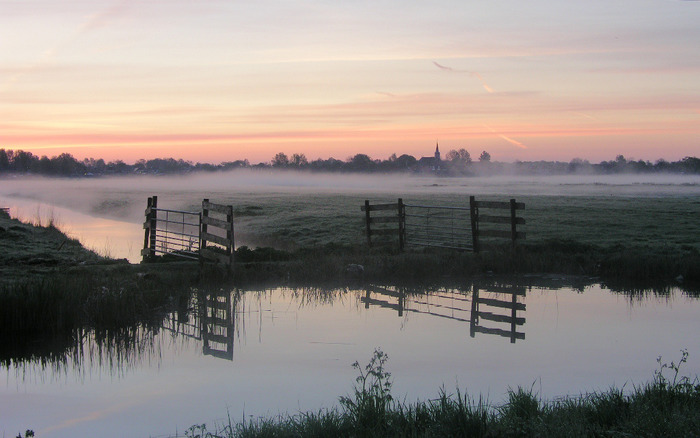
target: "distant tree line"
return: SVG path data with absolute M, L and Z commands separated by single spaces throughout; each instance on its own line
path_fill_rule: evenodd
M 247 159 L 213 164 L 186 161 L 181 159 L 165 158 L 147 160 L 141 159 L 132 164 L 117 160 L 106 162 L 102 159 L 87 158 L 80 161 L 67 152 L 54 157 L 38 156 L 26 151 L 0 149 L 0 175 L 17 174 L 31 174 L 51 176 L 79 177 L 144 174 L 152 175 L 181 174 L 203 171 L 211 172 L 238 169 L 284 169 L 323 172 L 362 172 L 393 173 L 397 172 L 435 174 L 447 176 L 461 176 L 509 173 L 529 175 L 546 174 L 603 174 L 626 173 L 675 173 L 700 174 L 700 158 L 688 157 L 672 162 L 660 159 L 655 162 L 640 160 L 629 160 L 619 154 L 615 159 L 595 164 L 577 157 L 569 162 L 553 161 L 517 161 L 513 163 L 493 162 L 487 150 L 482 152 L 477 161 L 472 160 L 470 153 L 464 148 L 449 151 L 437 166 L 426 167 L 416 157 L 405 154 L 399 156 L 393 154 L 385 160 L 373 159 L 365 154 L 357 154 L 344 160 L 332 158 L 309 161 L 303 153 L 295 153 L 290 157 L 283 152 L 277 153 L 270 162 L 251 164 Z

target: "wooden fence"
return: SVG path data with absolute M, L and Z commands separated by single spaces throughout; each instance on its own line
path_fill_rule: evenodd
M 372 236 L 385 235 L 394 235 L 398 236 L 399 248 L 403 252 L 405 239 L 405 207 L 401 198 L 399 198 L 397 203 L 375 204 L 370 206 L 370 201 L 366 200 L 364 205 L 360 209 L 365 212 L 366 231 L 368 245 L 372 247 Z M 371 227 L 378 224 L 393 224 L 390 228 L 384 227 Z M 372 212 L 383 212 L 378 215 L 376 213 L 372 216 Z
M 525 209 L 525 203 L 519 203 L 512 199 L 508 202 L 488 201 L 476 201 L 474 196 L 470 196 L 470 209 L 472 236 L 474 252 L 479 252 L 482 248 L 482 238 L 506 238 L 511 240 L 514 248 L 518 239 L 525 239 L 526 235 L 524 232 L 517 231 L 517 225 L 524 225 L 526 222 L 524 218 L 517 216 L 517 210 L 521 210 Z M 510 214 L 508 215 L 481 214 L 481 209 L 494 210 L 509 210 Z M 489 224 L 490 227 L 483 229 L 480 224 Z M 506 230 L 502 229 L 504 225 L 510 228 Z M 501 229 L 497 229 L 500 225 Z
M 201 230 L 200 232 L 201 240 L 200 256 L 202 261 L 210 261 L 223 264 L 230 270 L 234 267 L 234 256 L 235 252 L 234 239 L 233 208 L 231 205 L 223 205 L 212 203 L 208 199 L 204 199 L 202 203 Z
M 142 251 L 143 260 L 145 263 L 157 255 L 167 255 L 206 262 L 221 263 L 229 272 L 233 268 L 235 251 L 234 240 L 233 207 L 229 205 L 223 205 L 212 203 L 207 199 L 202 200 L 202 212 L 192 212 L 158 208 L 158 199 L 156 195 L 148 198 L 147 208 L 145 212 L 146 218 L 144 225 L 145 232 L 144 247 Z
M 526 223 L 524 218 L 517 216 L 517 211 L 525 209 L 525 203 L 519 203 L 512 199 L 508 202 L 488 201 L 476 201 L 474 196 L 470 196 L 470 207 L 433 206 L 405 204 L 400 197 L 396 203 L 371 204 L 367 199 L 361 209 L 365 213 L 365 221 L 368 246 L 373 246 L 373 236 L 397 236 L 399 248 L 403 252 L 405 245 L 432 246 L 479 252 L 494 239 L 505 238 L 510 239 L 514 248 L 517 241 L 526 237 L 525 232 L 519 231 L 517 227 Z M 509 209 L 510 215 L 481 214 L 481 210 L 502 210 Z

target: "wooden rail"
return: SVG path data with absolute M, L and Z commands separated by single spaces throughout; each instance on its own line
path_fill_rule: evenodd
M 230 205 L 223 205 L 212 203 L 208 199 L 204 199 L 202 203 L 202 211 L 200 233 L 201 246 L 200 253 L 200 258 L 201 262 L 210 261 L 224 265 L 229 271 L 233 270 L 235 249 L 234 240 L 233 207 Z M 209 246 L 209 242 L 219 246 Z M 210 232 L 218 229 L 217 233 Z M 212 214 L 219 215 L 219 219 Z M 215 229 L 210 231 L 210 227 Z
M 481 333 L 501 336 L 510 339 L 510 343 L 525 339 L 525 333 L 517 331 L 519 327 L 525 324 L 526 318 L 518 315 L 519 311 L 524 312 L 526 309 L 526 305 L 517 301 L 517 296 L 525 296 L 525 289 L 520 287 L 514 287 L 509 290 L 505 289 L 494 289 L 488 286 L 484 292 L 488 293 L 493 297 L 487 298 L 480 296 L 480 290 L 475 284 L 473 288 L 470 330 L 470 336 L 475 337 L 476 333 Z M 508 328 L 500 327 L 486 327 L 481 324 L 481 320 L 492 322 L 498 324 L 504 324 Z M 511 311 L 505 314 L 493 312 L 497 309 L 503 309 Z
M 405 241 L 405 205 L 400 197 L 396 203 L 377 204 L 371 205 L 369 200 L 365 200 L 365 204 L 361 207 L 361 211 L 365 212 L 365 217 L 366 231 L 368 246 L 372 247 L 372 236 L 385 235 L 396 235 L 398 238 L 400 251 L 404 251 Z M 373 228 L 372 224 L 396 224 L 396 227 L 386 228 Z M 372 216 L 371 212 L 389 212 L 388 216 Z
M 373 236 L 386 235 L 398 236 L 399 248 L 402 252 L 406 244 L 425 246 L 432 246 L 479 252 L 483 249 L 482 239 L 499 238 L 509 239 L 514 248 L 517 241 L 526 238 L 526 233 L 518 230 L 518 226 L 526 224 L 525 218 L 517 216 L 517 211 L 525 209 L 525 204 L 512 199 L 508 202 L 496 201 L 476 201 L 475 196 L 470 196 L 470 207 L 430 206 L 405 204 L 400 197 L 397 203 L 371 204 L 367 199 L 361 209 L 365 214 L 365 224 L 368 247 L 373 245 Z M 481 214 L 481 210 L 509 210 L 510 215 L 499 215 L 497 211 L 490 214 Z M 389 227 L 380 225 L 393 224 Z M 411 212 L 406 213 L 407 206 Z M 448 213 L 447 220 L 443 217 Z M 481 224 L 487 224 L 486 228 Z
M 509 202 L 491 201 L 476 201 L 475 196 L 470 196 L 470 212 L 473 246 L 474 252 L 480 252 L 482 248 L 481 238 L 485 237 L 510 239 L 514 248 L 518 239 L 525 239 L 526 233 L 517 230 L 517 225 L 524 225 L 526 222 L 524 218 L 517 216 L 517 210 L 521 210 L 525 209 L 525 204 L 517 202 L 511 198 Z M 499 210 L 509 210 L 511 215 L 496 215 L 480 214 L 480 209 Z M 505 225 L 510 225 L 509 229 L 482 229 L 481 224 L 486 224 Z

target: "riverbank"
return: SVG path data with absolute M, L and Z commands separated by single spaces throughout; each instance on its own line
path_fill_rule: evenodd
M 267 284 L 300 286 L 320 284 L 338 286 L 365 281 L 404 284 L 458 283 L 480 276 L 559 275 L 583 277 L 621 289 L 661 289 L 673 286 L 691 292 L 700 291 L 700 252 L 693 244 L 684 247 L 661 245 L 609 245 L 582 243 L 568 239 L 552 239 L 536 242 L 524 242 L 514 249 L 507 244 L 479 254 L 432 248 L 400 252 L 392 245 L 369 248 L 365 245 L 330 244 L 287 250 L 240 247 L 236 250 L 234 274 L 224 277 L 216 268 L 201 274 L 198 263 L 182 262 L 175 258 L 158 258 L 162 263 L 134 264 L 101 256 L 82 247 L 77 240 L 69 238 L 52 223 L 45 224 L 21 222 L 0 211 L 0 241 L 4 249 L 0 254 L 0 285 L 14 283 L 36 283 L 48 277 L 59 276 L 107 278 L 114 282 L 132 286 L 145 278 L 156 279 L 163 284 L 193 285 L 210 281 L 223 281 L 231 285 Z
M 633 292 L 651 289 L 662 291 L 675 287 L 695 296 L 700 289 L 700 253 L 692 245 L 682 250 L 651 247 L 605 247 L 558 240 L 520 245 L 514 250 L 508 245 L 478 254 L 435 249 L 399 253 L 390 246 L 374 248 L 364 246 L 332 245 L 288 251 L 266 248 L 237 248 L 234 274 L 226 275 L 216 268 L 202 271 L 198 263 L 158 258 L 159 263 L 135 264 L 103 257 L 82 247 L 78 241 L 69 238 L 52 224 L 23 223 L 0 211 L 0 275 L 1 327 L 5 337 L 65 333 L 77 327 L 120 329 L 160 318 L 189 296 L 193 287 L 209 286 L 244 287 L 252 286 L 333 287 L 357 286 L 366 282 L 412 286 L 429 285 L 464 285 L 477 278 L 529 276 L 529 281 L 554 275 L 569 278 L 568 283 L 589 284 L 599 282 L 614 290 Z

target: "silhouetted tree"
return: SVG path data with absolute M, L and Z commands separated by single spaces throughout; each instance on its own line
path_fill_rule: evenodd
M 455 162 L 460 162 L 464 164 L 472 163 L 472 159 L 469 152 L 466 149 L 462 148 L 458 150 L 451 150 L 447 153 L 446 158 L 448 161 Z
M 305 155 L 303 154 L 296 153 L 292 155 L 291 163 L 289 163 L 293 166 L 298 168 L 305 167 L 308 165 L 308 161 Z
M 14 154 L 12 161 L 12 169 L 19 172 L 30 172 L 32 169 L 37 167 L 39 159 L 30 152 L 28 152 L 21 150 L 17 150 Z
M 289 165 L 289 160 L 288 156 L 284 153 L 280 152 L 275 155 L 275 156 L 271 162 L 272 166 L 280 168 L 281 167 L 288 167 Z
M 4 149 L 0 149 L 0 171 L 5 171 L 9 170 L 10 166 L 10 162 L 7 151 Z
M 394 162 L 396 169 L 403 170 L 412 169 L 416 165 L 417 161 L 415 157 L 407 154 L 403 154 L 397 158 Z
M 349 159 L 347 164 L 348 170 L 355 171 L 372 171 L 376 167 L 376 163 L 366 154 L 357 154 Z
M 482 162 L 489 162 L 491 161 L 491 157 L 489 153 L 486 151 L 482 151 L 481 156 L 480 154 L 479 161 Z

